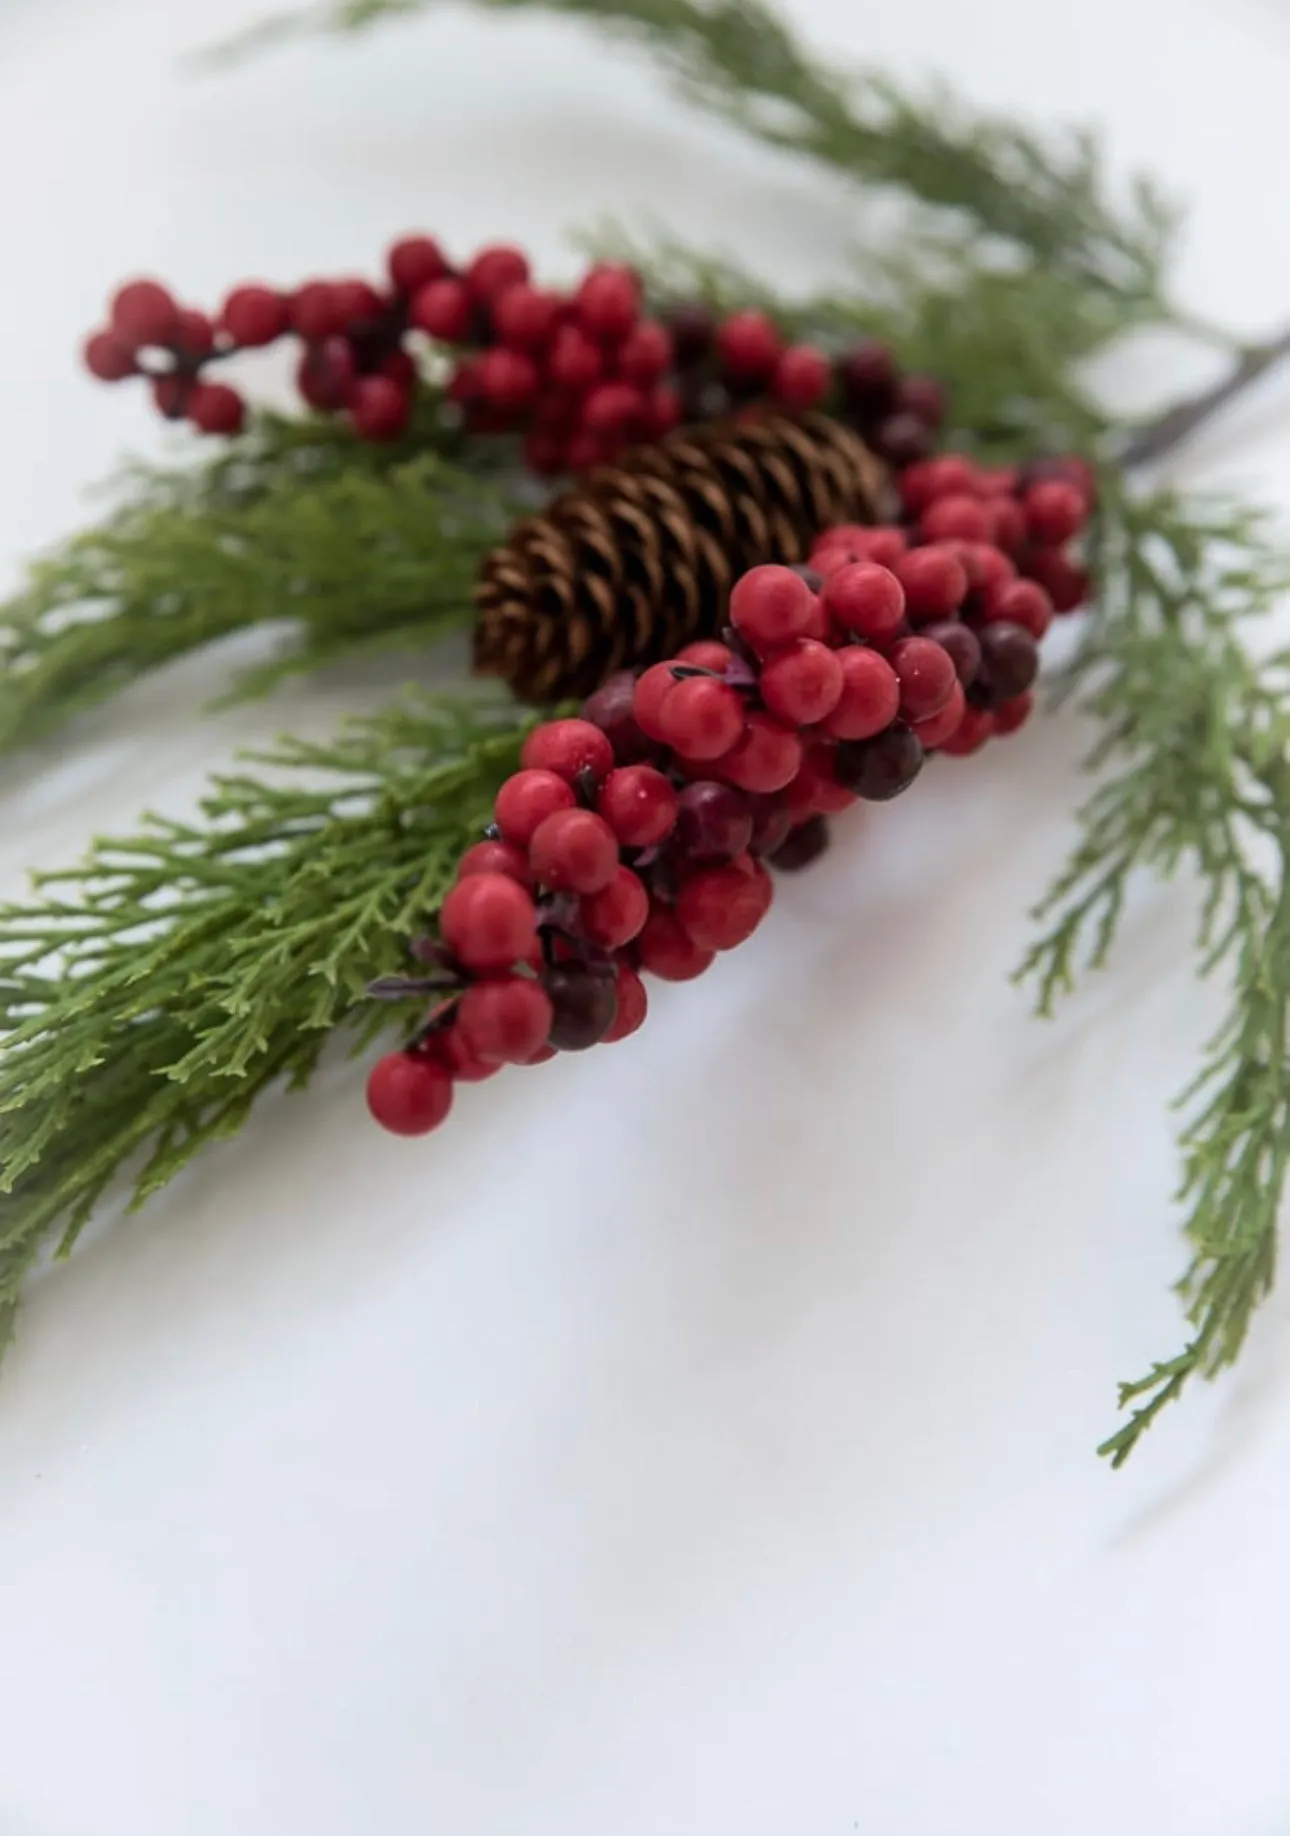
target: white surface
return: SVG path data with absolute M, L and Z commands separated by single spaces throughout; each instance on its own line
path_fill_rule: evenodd
M 1271 1836 L 1290 1827 L 1284 1704 L 1290 1605 L 1290 1342 L 1284 1297 L 1270 1305 L 1238 1374 L 1171 1413 L 1122 1476 L 1091 1454 L 1113 1419 L 1113 1381 L 1179 1344 L 1167 1104 L 1216 1009 L 1191 980 L 1186 891 L 1146 893 L 1109 972 L 1045 1029 L 1006 984 L 1034 897 L 1066 845 L 1082 733 L 1059 719 L 898 807 L 851 825 L 832 859 L 786 893 L 762 937 L 699 987 L 668 993 L 633 1046 L 465 1094 L 451 1128 L 430 1144 L 395 1146 L 365 1127 L 352 1073 L 277 1106 L 136 1221 L 103 1235 L 33 1298 L 0 1387 L 0 1831 L 5 1836 L 1214 1836 Z M 82 486 L 156 434 L 135 394 L 91 389 L 70 351 L 120 273 L 156 270 L 208 301 L 235 275 L 352 267 L 419 223 L 462 242 L 516 232 L 554 258 L 565 226 L 643 209 L 805 279 L 827 272 L 846 228 L 846 203 L 823 182 L 674 112 L 640 69 L 550 25 L 496 26 L 445 14 L 341 51 L 303 48 L 219 80 L 181 83 L 175 53 L 258 13 L 259 0 L 195 7 L 171 0 L 13 1 L 0 18 L 0 547 L 7 567 L 79 516 Z M 1277 191 L 1287 158 L 1290 15 L 1258 0 L 1087 0 L 1075 13 L 1007 0 L 802 0 L 793 10 L 821 43 L 953 76 L 981 101 L 1099 119 L 1119 164 L 1148 163 L 1195 203 L 1182 280 L 1195 308 L 1260 328 L 1290 308 L 1290 258 Z M 156 682 L 1 781 L 0 887 L 132 818 L 144 799 L 182 808 L 237 739 L 282 725 L 325 725 L 358 691 L 301 689 L 273 708 L 196 726 L 207 670 Z M 1287 397 L 1272 389 L 1197 451 L 1193 474 L 1288 490 Z

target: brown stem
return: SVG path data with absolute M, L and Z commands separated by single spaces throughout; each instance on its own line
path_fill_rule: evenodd
M 1273 339 L 1243 351 L 1227 375 L 1210 387 L 1180 401 L 1128 437 L 1121 451 L 1120 462 L 1127 469 L 1150 464 L 1170 453 L 1221 412 L 1290 353 L 1290 328 Z

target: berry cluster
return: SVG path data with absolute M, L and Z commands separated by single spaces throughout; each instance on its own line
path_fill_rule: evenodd
M 631 1035 L 647 1015 L 642 973 L 689 981 L 756 931 L 772 900 L 768 863 L 786 871 L 807 865 L 828 846 L 826 818 L 859 800 L 889 801 L 911 785 L 930 752 L 962 757 L 1019 728 L 1030 715 L 1039 641 L 1053 619 L 1053 599 L 983 530 L 926 540 L 938 504 L 1007 502 L 1020 510 L 1025 543 L 1065 529 L 1070 475 L 1012 480 L 1007 493 L 966 486 L 960 471 L 953 491 L 914 486 L 918 527 L 837 528 L 822 534 L 808 567 L 755 567 L 734 586 L 724 639 L 694 642 L 669 661 L 612 678 L 583 705 L 581 718 L 550 721 L 529 734 L 518 771 L 498 791 L 490 834 L 466 853 L 439 916 L 439 934 L 413 946 L 431 974 L 377 984 L 379 997 L 434 996 L 438 1003 L 410 1046 L 379 1061 L 369 1079 L 368 1102 L 375 1119 L 396 1134 L 425 1134 L 448 1115 L 455 1084 Z
M 91 373 L 104 382 L 146 376 L 159 411 L 213 435 L 238 432 L 247 408 L 241 392 L 208 374 L 221 361 L 290 336 L 303 346 L 295 376 L 301 397 L 315 411 L 346 413 L 360 436 L 377 442 L 399 438 L 410 422 L 426 343 L 446 354 L 448 395 L 473 433 L 522 433 L 529 467 L 542 477 L 577 472 L 616 457 L 626 446 L 763 401 L 796 411 L 827 406 L 854 423 L 888 462 L 903 467 L 930 454 L 946 408 L 935 379 L 902 375 L 886 346 L 865 342 L 832 358 L 814 345 L 788 342 L 766 313 L 751 309 L 718 317 L 702 305 L 681 306 L 660 318 L 648 316 L 636 274 L 627 267 L 598 263 L 567 293 L 535 285 L 524 252 L 502 244 L 485 248 L 458 268 L 429 236 L 404 237 L 390 249 L 380 287 L 361 279 L 311 280 L 290 291 L 250 282 L 233 288 L 214 317 L 180 303 L 156 280 L 132 280 L 113 296 L 107 327 L 90 335 L 83 353 Z

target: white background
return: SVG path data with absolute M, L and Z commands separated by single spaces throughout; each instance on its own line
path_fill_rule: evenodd
M 1167 1098 L 1187 1077 L 1219 996 L 1194 985 L 1186 888 L 1143 894 L 1111 969 L 1046 1027 L 1007 984 L 1035 897 L 1068 844 L 1084 731 L 1061 716 L 897 806 L 843 824 L 835 855 L 785 892 L 760 938 L 696 987 L 666 991 L 633 1045 L 464 1093 L 450 1129 L 426 1144 L 394 1144 L 368 1127 L 352 1069 L 276 1106 L 137 1219 L 101 1233 L 33 1295 L 0 1385 L 0 1831 L 5 1836 L 1112 1836 L 1271 1836 L 1290 1829 L 1290 1328 L 1284 1296 L 1269 1305 L 1238 1373 L 1171 1412 L 1121 1476 L 1091 1452 L 1113 1423 L 1114 1382 L 1181 1344 Z M 0 569 L 71 527 L 118 454 L 162 442 L 138 394 L 97 389 L 76 373 L 73 345 L 123 273 L 155 270 L 207 304 L 235 277 L 353 269 L 405 228 L 436 228 L 456 246 L 516 234 L 559 267 L 567 230 L 611 210 L 738 250 L 788 282 L 835 272 L 849 214 L 830 184 L 681 114 L 640 67 L 552 24 L 499 25 L 445 12 L 347 48 L 303 47 L 218 79 L 182 79 L 178 53 L 258 14 L 260 0 L 8 0 L 0 32 Z M 1194 204 L 1179 285 L 1192 307 L 1258 332 L 1290 311 L 1290 240 L 1285 233 L 1290 12 L 1266 0 L 1092 0 L 1061 10 L 1018 0 L 800 0 L 791 10 L 820 45 L 952 77 L 981 103 L 1100 123 L 1119 171 L 1145 163 Z M 193 715 L 219 676 L 207 665 L 179 667 L 0 775 L 0 892 L 153 804 L 181 810 L 238 742 L 286 726 L 321 729 L 389 684 L 333 682 L 200 725 Z M 1290 491 L 1290 394 L 1272 386 L 1193 451 L 1188 476 Z M 1197 374 L 1145 351 L 1111 380 L 1125 401 Z

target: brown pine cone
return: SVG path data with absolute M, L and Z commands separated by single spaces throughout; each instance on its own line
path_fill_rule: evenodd
M 717 635 L 724 622 L 730 586 L 748 568 L 770 562 L 800 564 L 820 530 L 838 522 L 877 522 L 890 509 L 888 474 L 855 434 L 826 415 L 776 416 L 679 431 L 661 442 L 632 449 L 621 462 L 592 472 L 539 515 L 525 520 L 485 562 L 476 588 L 475 668 L 506 679 L 519 699 L 540 704 L 588 694 L 617 669 L 660 661 L 694 638 Z

